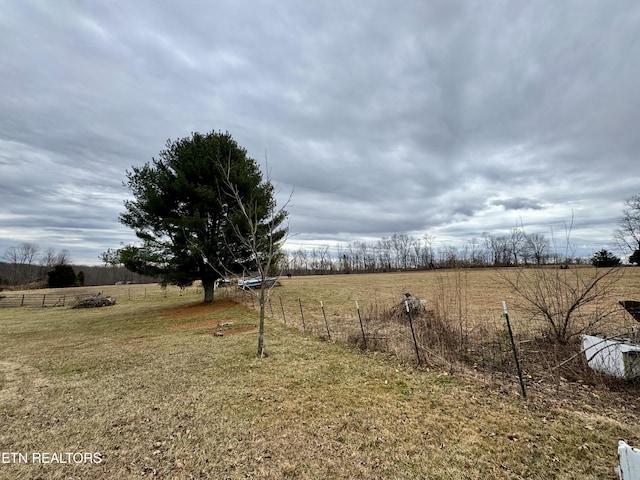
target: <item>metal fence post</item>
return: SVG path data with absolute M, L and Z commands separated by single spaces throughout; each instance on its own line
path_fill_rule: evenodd
M 301 298 L 299 298 L 299 305 L 301 316 L 303 327 L 303 331 L 306 331 L 306 327 L 304 318 L 303 309 L 301 301 Z
M 279 299 L 282 313 L 283 318 L 283 322 L 286 326 L 286 320 L 285 313 L 283 305 L 282 299 L 279 295 Z
M 418 344 L 416 338 L 409 306 L 409 299 L 405 297 L 405 307 L 407 318 L 408 316 L 411 331 L 415 349 L 416 357 L 417 357 L 418 365 L 422 364 L 421 363 L 421 358 L 419 352 Z
M 510 339 L 514 356 L 515 362 L 520 384 L 522 396 L 526 399 L 526 392 L 521 369 L 520 366 L 516 347 L 510 323 L 507 307 L 505 301 L 502 301 L 503 309 L 508 329 L 508 332 Z
M 324 308 L 323 302 L 321 299 L 320 303 L 323 316 L 325 324 L 328 337 L 329 340 L 331 340 L 331 336 L 329 327 Z
M 367 345 L 365 333 L 362 320 L 360 311 L 358 301 L 355 302 L 359 320 L 361 329 L 364 347 L 364 349 L 367 349 Z

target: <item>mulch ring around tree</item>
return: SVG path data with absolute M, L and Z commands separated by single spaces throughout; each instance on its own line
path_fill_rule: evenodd
M 174 325 L 171 328 L 183 330 L 186 329 L 211 329 L 205 333 L 217 336 L 227 336 L 237 334 L 253 330 L 257 327 L 253 325 L 238 325 L 236 322 L 222 318 L 207 320 L 202 320 Z M 175 320 L 202 316 L 213 313 L 219 314 L 222 312 L 238 307 L 238 304 L 230 300 L 225 300 L 216 301 L 209 303 L 200 302 L 186 306 L 176 308 L 168 312 L 168 317 Z

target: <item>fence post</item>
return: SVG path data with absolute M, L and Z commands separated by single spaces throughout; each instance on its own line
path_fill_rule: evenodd
M 503 309 L 508 329 L 508 332 L 510 339 L 514 356 L 515 362 L 520 384 L 523 399 L 526 398 L 526 392 L 521 369 L 520 366 L 516 347 L 510 323 L 507 307 L 505 301 L 502 301 Z
M 326 314 L 324 308 L 323 301 L 321 300 L 320 302 L 323 316 L 325 323 L 326 328 L 328 336 L 328 339 L 331 340 L 331 336 L 328 323 L 326 316 Z
M 25 296 L 23 293 L 21 301 L 21 305 L 19 306 L 23 307 L 24 306 L 24 302 Z
M 355 303 L 358 315 L 361 328 L 362 335 L 364 347 L 365 351 L 367 349 L 367 345 L 365 333 L 361 316 L 358 302 L 357 299 Z
M 43 294 L 42 307 L 45 307 L 45 304 L 46 294 Z
M 283 305 L 282 299 L 279 295 L 279 299 L 282 313 L 283 318 L 283 322 L 286 326 L 286 321 L 284 308 Z
M 408 316 L 411 331 L 415 349 L 418 365 L 421 365 L 421 357 L 420 359 L 418 344 L 416 338 L 409 306 L 409 300 L 407 296 L 405 299 L 405 307 L 407 318 Z
M 299 304 L 301 315 L 302 322 L 303 326 L 303 331 L 306 331 L 306 327 L 304 317 L 302 305 L 300 296 L 299 298 Z

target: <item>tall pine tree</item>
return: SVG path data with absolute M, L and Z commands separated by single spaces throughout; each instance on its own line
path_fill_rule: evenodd
M 189 137 L 167 142 L 166 147 L 152 162 L 128 171 L 126 184 L 132 192 L 134 199 L 123 202 L 127 211 L 119 216 L 122 223 L 133 229 L 142 242 L 141 246 L 128 246 L 123 249 L 122 261 L 129 270 L 144 274 L 159 275 L 167 283 L 185 286 L 198 279 L 202 281 L 205 301 L 213 301 L 215 281 L 226 272 L 243 272 L 252 262 L 254 253 L 241 240 L 244 233 L 248 236 L 252 233 L 238 202 L 230 200 L 239 195 L 243 204 L 251 205 L 255 221 L 270 226 L 259 230 L 266 236 L 271 235 L 271 240 L 285 237 L 285 230 L 271 223 L 275 207 L 274 190 L 271 183 L 264 180 L 256 161 L 248 157 L 245 149 L 239 146 L 229 133 L 211 132 L 206 134 L 194 133 Z M 235 191 L 228 191 L 230 183 Z

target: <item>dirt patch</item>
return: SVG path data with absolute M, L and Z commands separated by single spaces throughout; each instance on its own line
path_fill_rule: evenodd
M 191 317 L 203 314 L 223 311 L 238 307 L 238 304 L 230 300 L 217 300 L 210 303 L 200 302 L 176 308 L 168 312 L 169 317 L 177 319 Z
M 37 369 L 27 365 L 2 361 L 0 364 L 0 405 L 7 405 L 11 403 L 17 403 L 24 402 L 26 398 L 31 399 L 40 394 L 43 387 L 46 387 L 47 382 Z
M 237 325 L 231 319 L 217 318 L 216 319 L 202 320 L 174 325 L 170 328 L 182 330 L 199 329 L 207 329 L 207 334 L 212 334 L 216 336 L 227 336 L 247 332 L 257 328 L 252 325 Z M 200 302 L 171 310 L 168 314 L 169 318 L 174 319 L 181 319 L 214 313 L 218 314 L 224 311 L 239 307 L 238 304 L 230 300 L 225 299 L 209 303 Z
M 231 325 L 226 325 L 224 323 L 217 325 L 213 332 L 212 332 L 214 336 L 228 336 L 242 333 L 254 330 L 256 327 L 252 325 L 241 325 L 237 326 Z
M 207 333 L 210 333 L 217 336 L 225 336 L 237 334 L 253 330 L 257 327 L 250 325 L 234 325 L 234 322 L 222 320 L 210 320 L 206 321 L 193 322 L 174 326 L 172 328 L 181 330 L 186 329 L 208 329 Z
M 182 330 L 206 328 L 213 327 L 217 327 L 220 323 L 224 323 L 224 321 L 216 320 L 205 320 L 207 321 L 202 321 L 187 323 L 173 326 L 170 328 Z

